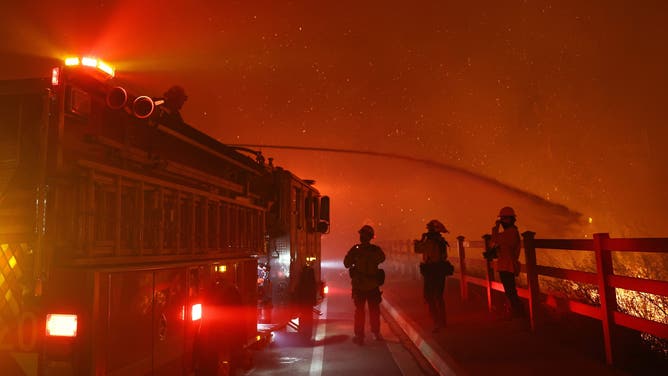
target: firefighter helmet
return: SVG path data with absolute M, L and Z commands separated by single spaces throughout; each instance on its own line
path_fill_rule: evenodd
M 516 215 L 514 209 L 511 207 L 505 207 L 501 208 L 499 213 L 499 217 L 516 217 Z
M 434 219 L 430 221 L 429 221 L 426 226 L 427 229 L 430 230 L 443 233 L 448 233 L 448 231 L 444 225 L 439 221 L 435 219 Z
M 163 94 L 166 99 L 176 100 L 180 99 L 184 101 L 187 100 L 187 96 L 185 91 L 183 87 L 177 85 L 173 85 L 175 86 L 172 86 Z
M 176 85 L 171 87 L 163 94 L 165 99 L 165 106 L 174 111 L 178 111 L 182 108 L 188 97 L 183 87 Z
M 374 229 L 369 225 L 363 225 L 358 232 L 361 234 L 367 234 L 371 236 L 372 238 L 375 234 Z

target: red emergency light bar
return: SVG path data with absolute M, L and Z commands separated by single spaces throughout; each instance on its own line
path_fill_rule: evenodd
M 65 66 L 84 66 L 88 67 L 95 68 L 107 74 L 110 78 L 115 76 L 115 72 L 114 68 L 109 65 L 105 62 L 99 59 L 90 56 L 80 57 L 69 57 L 64 60 Z

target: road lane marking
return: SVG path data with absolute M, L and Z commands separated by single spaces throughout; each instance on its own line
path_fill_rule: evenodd
M 309 376 L 321 376 L 323 368 L 324 356 L 324 341 L 326 334 L 327 305 L 328 299 L 324 299 L 321 305 L 321 314 L 317 326 L 314 343 L 318 345 L 314 345 L 311 363 L 309 371 Z

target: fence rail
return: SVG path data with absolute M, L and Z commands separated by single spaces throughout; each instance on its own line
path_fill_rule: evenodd
M 532 231 L 522 233 L 524 260 L 520 271 L 526 278 L 526 287 L 518 286 L 518 295 L 528 300 L 530 327 L 535 331 L 541 324 L 539 305 L 547 305 L 601 321 L 603 333 L 603 339 L 607 364 L 614 365 L 613 352 L 613 335 L 616 327 L 625 327 L 668 340 L 668 319 L 664 311 L 657 321 L 628 314 L 621 311 L 617 299 L 617 288 L 637 293 L 653 294 L 668 303 L 668 282 L 660 280 L 634 277 L 614 274 L 612 252 L 625 253 L 654 253 L 668 256 L 668 238 L 610 238 L 608 233 L 594 234 L 593 239 L 537 239 Z M 487 290 L 487 303 L 489 311 L 493 309 L 492 295 L 494 290 L 504 292 L 503 285 L 494 278 L 493 262 L 485 259 L 466 257 L 476 251 L 485 252 L 490 236 L 486 235 L 480 240 L 467 240 L 462 235 L 457 238 L 457 255 L 450 254 L 450 258 L 457 267 L 453 277 L 460 279 L 461 296 L 463 300 L 468 300 L 468 284 L 479 285 Z M 593 252 L 596 266 L 595 272 L 577 270 L 538 264 L 536 254 L 537 250 L 548 252 L 555 250 L 563 250 L 573 252 Z M 599 300 L 598 304 L 586 303 L 564 296 L 548 289 L 542 289 L 538 276 L 591 285 L 598 295 Z M 399 263 L 414 262 L 416 270 L 419 258 L 413 252 L 412 241 L 395 241 L 381 244 Z M 484 277 L 468 271 L 480 271 L 482 268 Z

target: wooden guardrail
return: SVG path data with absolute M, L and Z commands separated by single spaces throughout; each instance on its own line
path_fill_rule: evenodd
M 668 238 L 610 238 L 608 233 L 594 234 L 593 239 L 535 239 L 535 232 L 527 231 L 522 234 L 524 259 L 520 272 L 526 277 L 526 287 L 518 285 L 518 295 L 528 300 L 530 322 L 532 330 L 536 330 L 541 320 L 538 308 L 541 304 L 564 309 L 570 312 L 599 320 L 602 326 L 606 360 L 607 364 L 613 365 L 613 336 L 615 328 L 619 326 L 650 334 L 668 340 L 668 317 L 664 315 L 656 320 L 631 315 L 621 311 L 617 299 L 617 289 L 624 289 L 632 292 L 652 294 L 668 302 L 668 282 L 666 281 L 615 274 L 613 253 L 651 253 L 668 255 Z M 460 279 L 461 296 L 463 300 L 468 300 L 468 284 L 480 285 L 487 290 L 487 301 L 489 311 L 493 309 L 492 294 L 494 290 L 503 292 L 503 285 L 495 280 L 492 261 L 481 258 L 466 257 L 479 250 L 479 256 L 485 249 L 490 235 L 484 235 L 481 240 L 467 240 L 462 235 L 457 238 L 457 255 L 451 254 L 450 259 L 456 266 L 456 271 L 453 277 Z M 542 265 L 537 262 L 537 250 L 548 253 L 557 250 L 564 250 L 570 252 L 593 252 L 595 263 L 595 272 L 570 269 L 549 265 Z M 598 304 L 586 303 L 545 288 L 541 288 L 540 276 L 590 285 L 598 296 Z M 412 255 L 412 241 L 400 241 L 380 244 L 390 253 L 405 258 L 401 261 L 414 261 L 415 268 L 408 269 L 410 273 L 416 273 L 419 255 Z M 469 273 L 474 269 L 479 273 Z

